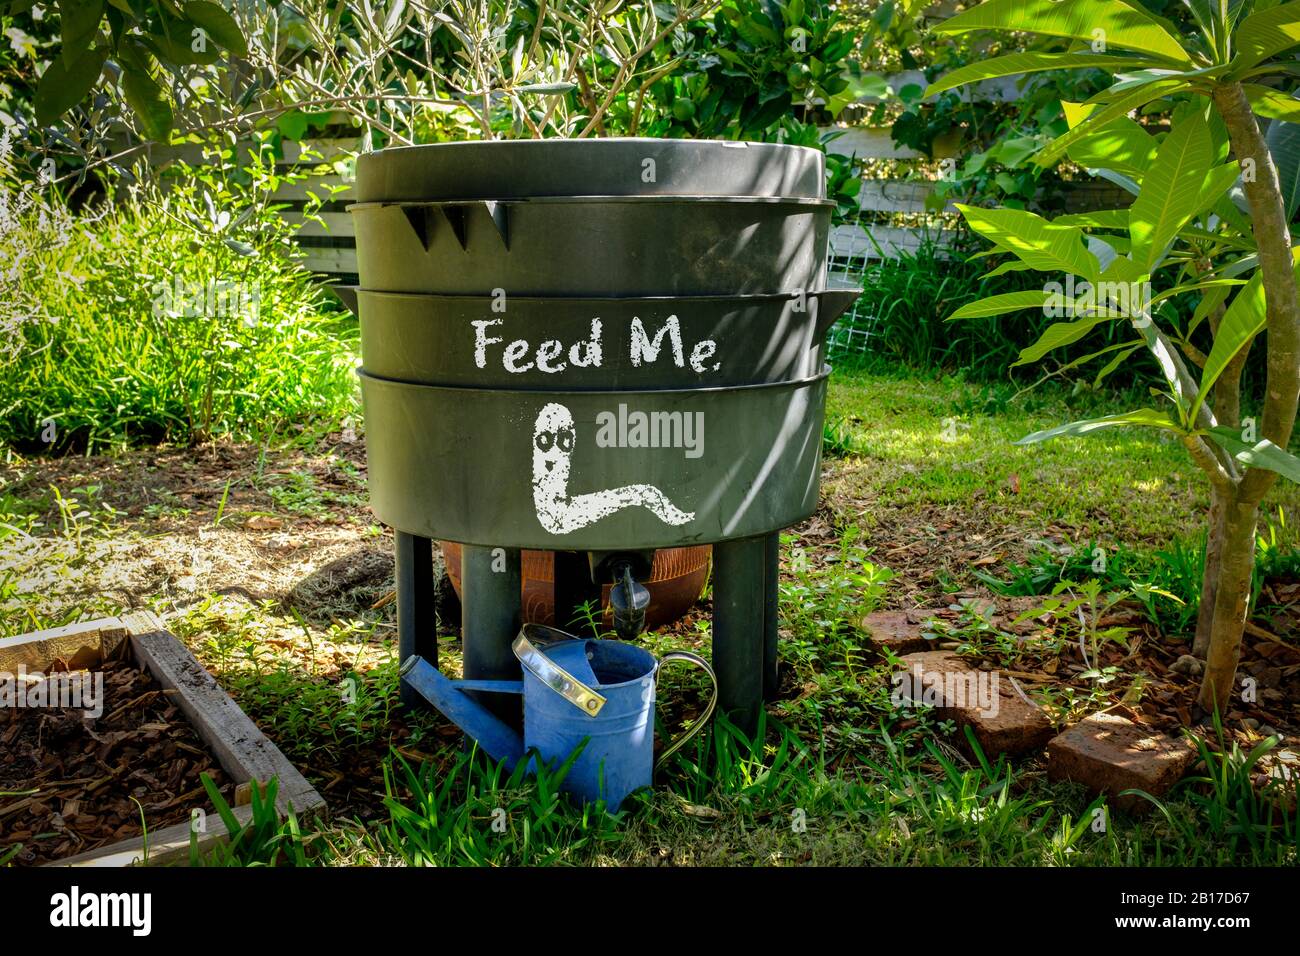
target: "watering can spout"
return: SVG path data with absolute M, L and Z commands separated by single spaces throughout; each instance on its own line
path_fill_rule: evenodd
M 401 680 L 425 698 L 428 702 L 478 743 L 481 749 L 493 759 L 505 761 L 511 771 L 524 752 L 522 736 L 465 693 L 470 690 L 520 694 L 523 688 L 520 681 L 451 681 L 419 655 L 412 655 L 403 663 L 399 672 Z
M 863 289 L 845 286 L 833 286 L 820 294 L 816 333 L 818 337 L 822 336 L 839 317 L 854 305 L 862 294 Z

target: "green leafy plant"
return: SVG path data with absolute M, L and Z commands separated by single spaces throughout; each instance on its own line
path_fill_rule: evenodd
M 1165 381 L 1166 409 L 1147 408 L 1034 432 L 1023 443 L 1129 425 L 1161 429 L 1180 439 L 1213 488 L 1206 567 L 1195 651 L 1208 659 L 1199 702 L 1209 710 L 1227 707 L 1249 601 L 1259 504 L 1280 473 L 1300 482 L 1300 459 L 1287 450 L 1294 428 L 1300 384 L 1300 256 L 1294 256 L 1288 223 L 1295 182 L 1285 186 L 1255 114 L 1282 121 L 1300 120 L 1300 101 L 1267 82 L 1290 83 L 1294 67 L 1279 55 L 1300 44 L 1300 2 L 1188 3 L 1198 29 L 1189 35 L 1127 0 L 990 0 L 941 24 L 940 31 L 1015 30 L 1066 40 L 1066 50 L 1011 54 L 962 67 L 929 88 L 931 94 L 992 77 L 1057 69 L 1104 69 L 1116 75 L 1116 82 L 1077 107 L 1066 108 L 1072 127 L 1035 155 L 1043 166 L 1067 156 L 1128 187 L 1136 196 L 1131 208 L 1046 220 L 1023 210 L 958 207 L 970 227 L 1015 259 L 998 268 L 1058 273 L 1068 282 L 973 303 L 953 315 L 1003 314 L 1028 308 L 1055 308 L 1064 318 L 1021 354 L 1019 363 L 1035 362 L 1053 349 L 1079 341 L 1097 327 L 1121 320 L 1132 327 L 1134 338 L 1107 348 L 1110 368 L 1142 350 L 1154 357 Z M 1259 434 L 1241 421 L 1240 371 L 1254 339 L 1267 329 L 1267 379 Z M 1159 140 L 1126 114 L 1159 101 L 1176 101 L 1173 130 Z M 1164 299 L 1199 294 L 1202 300 L 1187 328 L 1168 329 L 1176 315 L 1160 307 Z M 1155 296 L 1150 295 L 1151 278 L 1163 269 L 1176 270 L 1179 283 Z M 1208 351 L 1192 342 L 1192 333 L 1206 325 L 1213 339 Z M 1229 197 L 1239 175 L 1248 221 Z M 1188 360 L 1202 368 L 1199 383 L 1188 369 Z
M 1188 835 L 1206 833 L 1223 836 L 1234 853 L 1243 845 L 1256 857 L 1278 847 L 1294 851 L 1300 844 L 1300 817 L 1297 813 L 1295 777 L 1272 776 L 1260 787 L 1256 782 L 1260 763 L 1279 743 L 1278 737 L 1268 736 L 1246 753 L 1237 741 L 1226 736 L 1218 714 L 1214 718 L 1214 742 L 1197 735 L 1187 735 L 1196 748 L 1201 772 L 1190 775 L 1176 785 L 1174 793 L 1187 795 L 1200 812 L 1192 823 L 1180 821 L 1171 813 L 1167 804 L 1140 790 L 1125 791 L 1149 802 L 1157 808 L 1167 821 Z
M 204 166 L 171 168 L 167 187 L 141 184 L 112 206 L 97 206 L 74 214 L 53 187 L 38 188 L 15 177 L 0 157 L 0 190 L 25 212 L 1 228 L 21 255 L 12 269 L 0 265 L 0 303 L 39 303 L 24 321 L 14 317 L 0 384 L 0 438 L 26 448 L 61 449 L 169 440 L 195 443 L 223 433 L 253 437 L 325 420 L 334 423 L 354 411 L 355 320 L 329 303 L 326 294 L 297 260 L 292 241 L 295 230 L 280 217 L 270 198 L 282 177 L 268 153 L 217 145 Z M 61 233 L 46 244 L 50 218 L 40 214 L 46 208 L 57 210 Z
M 829 457 L 847 458 L 857 454 L 861 451 L 861 443 L 854 433 L 853 422 L 846 420 L 840 420 L 828 419 L 823 425 L 823 454 Z
M 969 314 L 958 322 L 944 323 L 945 316 L 965 305 L 992 296 L 1024 291 L 1038 285 L 1017 272 L 991 276 L 981 261 L 970 261 L 963 255 L 964 247 L 948 248 L 927 237 L 915 251 L 903 251 L 898 255 L 872 260 L 864 265 L 859 278 L 866 292 L 852 313 L 839 320 L 830 333 L 832 356 L 837 365 L 901 361 L 914 367 L 959 370 L 966 377 L 979 380 L 1005 379 L 1007 366 L 1052 323 L 1048 317 L 1032 316 L 1011 330 L 993 316 Z
M 753 735 L 747 734 L 722 715 L 715 718 L 708 743 L 701 739 L 672 758 L 681 776 L 674 789 L 687 799 L 699 803 L 722 797 L 750 800 L 770 808 L 793 806 L 795 794 L 801 789 L 800 777 L 817 767 L 811 752 L 791 729 L 769 718 L 765 711 L 760 711 Z M 773 736 L 776 744 L 768 743 Z
M 545 865 L 561 862 L 594 845 L 618 840 L 617 827 L 625 812 L 609 815 L 602 802 L 573 808 L 558 788 L 582 750 L 582 745 L 558 767 L 539 767 L 534 775 L 527 772 L 531 761 L 522 758 L 508 774 L 503 763 L 488 762 L 477 750 L 455 756 L 448 767 L 429 762 L 414 768 L 398 754 L 399 777 L 390 763 L 385 765 L 386 804 L 391 819 L 380 832 L 379 839 L 409 865 Z
M 141 132 L 151 139 L 165 139 L 173 127 L 175 106 L 183 100 L 178 91 L 199 74 L 201 68 L 217 63 L 222 56 L 246 57 L 248 50 L 243 31 L 223 5 L 209 0 L 165 0 L 157 3 L 140 0 L 59 0 L 56 6 L 61 41 L 36 83 L 32 104 L 36 123 L 47 127 L 86 99 L 102 77 L 108 76 Z M 28 13 L 35 0 L 5 0 L 0 5 L 0 17 Z
M 787 3 L 764 3 L 759 0 L 725 0 L 711 18 L 691 21 L 678 49 L 662 53 L 681 60 L 681 66 L 632 97 L 626 128 L 630 134 L 677 137 L 752 139 L 783 135 L 790 142 L 793 130 L 787 128 L 780 134 L 782 118 L 809 112 L 815 100 L 822 102 L 829 113 L 835 116 L 853 96 L 856 83 L 847 63 L 854 46 L 853 36 L 841 29 L 837 11 L 823 0 L 793 0 Z
M 786 657 L 799 668 L 824 667 L 854 658 L 860 650 L 856 627 L 862 616 L 878 606 L 892 572 L 872 562 L 867 551 L 857 543 L 860 533 L 856 526 L 841 529 L 835 551 L 814 561 L 799 549 L 791 550 L 788 562 L 789 575 L 780 582 L 780 605 L 783 626 L 790 632 L 784 643 Z
M 191 831 L 190 864 L 194 866 L 292 866 L 301 867 L 309 865 L 307 843 L 294 812 L 290 808 L 282 818 L 277 805 L 278 781 L 275 777 L 263 784 L 251 780 L 250 819 L 243 824 L 207 773 L 201 775 L 202 784 L 227 831 L 227 838 L 205 851 L 200 849 L 197 832 Z
M 1061 208 L 1069 186 L 1056 172 L 1032 161 L 1034 156 L 1051 138 L 1069 129 L 1061 103 L 1091 96 L 1102 84 L 1105 73 L 1098 71 L 1051 71 L 1029 75 L 1019 82 L 1016 96 L 994 101 L 965 96 L 955 90 L 945 90 L 927 101 L 920 86 L 904 87 L 898 94 L 905 108 L 890 128 L 894 141 L 946 162 L 925 201 L 930 209 L 937 212 L 953 201 L 975 202 L 996 201 L 1010 208 Z M 944 58 L 925 71 L 931 79 L 959 65 Z

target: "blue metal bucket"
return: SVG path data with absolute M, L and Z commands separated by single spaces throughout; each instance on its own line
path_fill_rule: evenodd
M 528 751 L 536 752 L 529 769 L 539 761 L 554 768 L 566 761 L 585 740 L 586 745 L 566 774 L 560 788 L 588 802 L 603 798 L 610 810 L 615 812 L 629 793 L 651 784 L 655 767 L 653 754 L 656 678 L 662 665 L 676 661 L 690 663 L 706 671 L 713 684 L 713 695 L 704 713 L 692 729 L 662 751 L 659 766 L 704 727 L 716 706 L 716 681 L 709 663 L 689 652 L 671 652 L 659 660 L 643 648 L 618 641 L 579 639 L 556 629 L 526 624 L 512 646 L 523 667 L 523 681 L 449 681 L 419 657 L 408 659 L 402 667 L 402 678 L 472 737 L 495 759 L 505 759 L 511 767 Z M 524 715 L 523 738 L 465 694 L 465 690 L 523 693 Z

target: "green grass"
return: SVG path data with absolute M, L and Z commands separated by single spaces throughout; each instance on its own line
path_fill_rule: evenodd
M 957 507 L 975 512 L 993 528 L 1020 527 L 1065 529 L 1079 542 L 1094 540 L 1106 546 L 1166 543 L 1197 531 L 1209 502 L 1206 484 L 1180 444 L 1162 441 L 1148 430 L 1110 429 L 1088 438 L 1059 439 L 1027 447 L 1013 443 L 1036 429 L 1118 410 L 1141 398 L 1088 391 L 1075 395 L 1061 389 L 1046 389 L 1019 396 L 1011 385 L 989 386 L 938 373 L 875 369 L 836 371 L 828 400 L 827 417 L 856 454 L 838 467 L 830 491 L 871 504 L 877 514 L 890 508 Z M 1300 514 L 1300 486 L 1280 480 L 1264 502 L 1265 512 Z
M 753 740 L 719 720 L 709 741 L 681 760 L 659 788 L 632 796 L 617 815 L 607 815 L 600 805 L 574 806 L 557 791 L 564 766 L 530 779 L 487 762 L 478 754 L 453 753 L 419 768 L 396 756 L 386 770 L 388 821 L 369 828 L 339 823 L 324 831 L 273 821 L 267 808 L 245 828 L 234 827 L 232 846 L 215 849 L 207 862 L 218 865 L 365 865 L 399 863 L 414 865 L 881 865 L 1144 866 L 1293 865 L 1296 859 L 1296 819 L 1256 795 L 1248 780 L 1257 756 L 1201 744 L 1208 773 L 1188 780 L 1180 797 L 1155 802 L 1158 812 L 1135 818 L 1111 812 L 1103 799 L 1090 800 L 1069 787 L 1051 788 L 1017 773 L 1002 759 L 991 761 L 977 750 L 973 763 L 960 759 L 933 740 L 907 741 L 878 729 L 872 758 L 859 774 L 836 773 L 788 728 L 770 726 Z

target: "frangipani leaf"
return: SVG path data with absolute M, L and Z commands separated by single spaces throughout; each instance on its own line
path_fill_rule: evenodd
M 1118 0 L 1087 0 L 1083 2 L 1057 2 L 1053 0 L 989 0 L 931 28 L 939 33 L 957 33 L 987 29 L 1006 30 L 1105 43 L 1107 47 L 1117 47 L 1163 58 L 1178 64 L 1192 66 L 1192 61 L 1178 39 L 1150 14 Z
M 1112 230 L 1117 230 L 1127 232 L 1129 228 L 1129 209 L 1120 209 L 1118 210 L 1101 210 L 1090 212 L 1062 215 L 1052 221 L 1059 225 L 1072 225 L 1088 228 Z
M 1040 309 L 1047 304 L 1051 297 L 1050 293 L 1040 290 L 1029 290 L 991 296 L 962 306 L 948 317 L 948 321 L 976 317 L 984 317 L 1004 314 L 1025 309 L 1036 308 Z
M 1217 205 L 1220 199 L 1224 197 L 1236 182 L 1240 174 L 1239 164 L 1234 161 L 1213 168 L 1207 173 L 1194 207 L 1193 217 L 1198 216 Z
M 1274 120 L 1269 126 L 1265 139 L 1278 173 L 1282 193 L 1287 212 L 1287 221 L 1293 220 L 1300 205 L 1300 123 L 1290 123 Z
M 1096 315 L 1066 323 L 1055 323 L 1048 327 L 1036 342 L 1021 351 L 1017 360 L 1011 367 L 1015 367 L 1038 361 L 1055 349 L 1072 344 L 1083 338 L 1098 325 L 1122 316 L 1118 314 Z
M 1134 110 L 1155 100 L 1187 87 L 1187 81 L 1179 77 L 1150 81 L 1128 91 L 1095 111 L 1085 120 L 1059 137 L 1036 155 L 1035 162 L 1045 166 L 1055 162 L 1065 155 L 1071 146 L 1085 137 Z
M 1084 167 L 1104 167 L 1139 179 L 1143 177 L 1158 153 L 1158 144 L 1155 138 L 1132 119 L 1125 116 L 1115 120 L 1072 145 L 1067 151 L 1068 158 Z M 1085 121 L 1096 108 L 1062 102 L 1068 124 L 1073 127 Z
M 1272 471 L 1294 482 L 1300 483 L 1300 459 L 1284 450 L 1266 438 L 1252 443 L 1244 441 L 1236 429 L 1221 426 L 1210 429 L 1206 433 L 1238 461 L 1249 466 Z
M 1236 54 L 1232 61 L 1233 74 L 1238 76 L 1266 59 L 1300 44 L 1300 0 L 1293 1 L 1254 13 L 1243 21 L 1237 29 L 1235 37 Z
M 1099 418 L 1074 422 L 1035 432 L 1016 441 L 1017 445 L 1031 444 L 1062 436 L 1081 436 L 1105 429 L 1122 426 L 1154 427 L 1177 432 L 1182 431 L 1181 426 L 1168 413 L 1154 409 L 1140 409 Z
M 1195 213 L 1201 192 L 1212 163 L 1212 146 L 1208 126 L 1202 117 L 1195 113 L 1176 126 L 1161 145 L 1156 159 L 1147 171 L 1138 196 L 1130 210 L 1130 232 L 1133 242 L 1133 259 L 1145 271 L 1150 273 L 1184 223 Z
M 1097 258 L 1085 248 L 1083 232 L 1076 227 L 1056 225 L 1035 214 L 1022 210 L 981 208 L 957 204 L 956 207 L 973 230 L 1016 256 L 1025 263 L 1041 271 L 1071 274 L 1092 280 L 1101 272 Z
M 1148 61 L 1125 56 L 1103 55 L 1088 52 L 1064 53 L 1020 52 L 972 63 L 944 74 L 926 90 L 926 97 L 964 85 L 989 79 L 1049 70 L 1095 68 L 1106 69 L 1142 66 Z
M 1226 311 L 1205 364 L 1199 389 L 1198 402 L 1203 401 L 1227 366 L 1237 354 L 1247 347 L 1266 325 L 1266 297 L 1263 285 L 1263 271 L 1258 271 L 1237 294 Z M 1300 284 L 1300 247 L 1293 251 L 1295 279 Z
M 1281 91 L 1253 84 L 1244 84 L 1245 92 L 1254 112 L 1260 116 L 1292 123 L 1300 123 L 1300 98 Z

